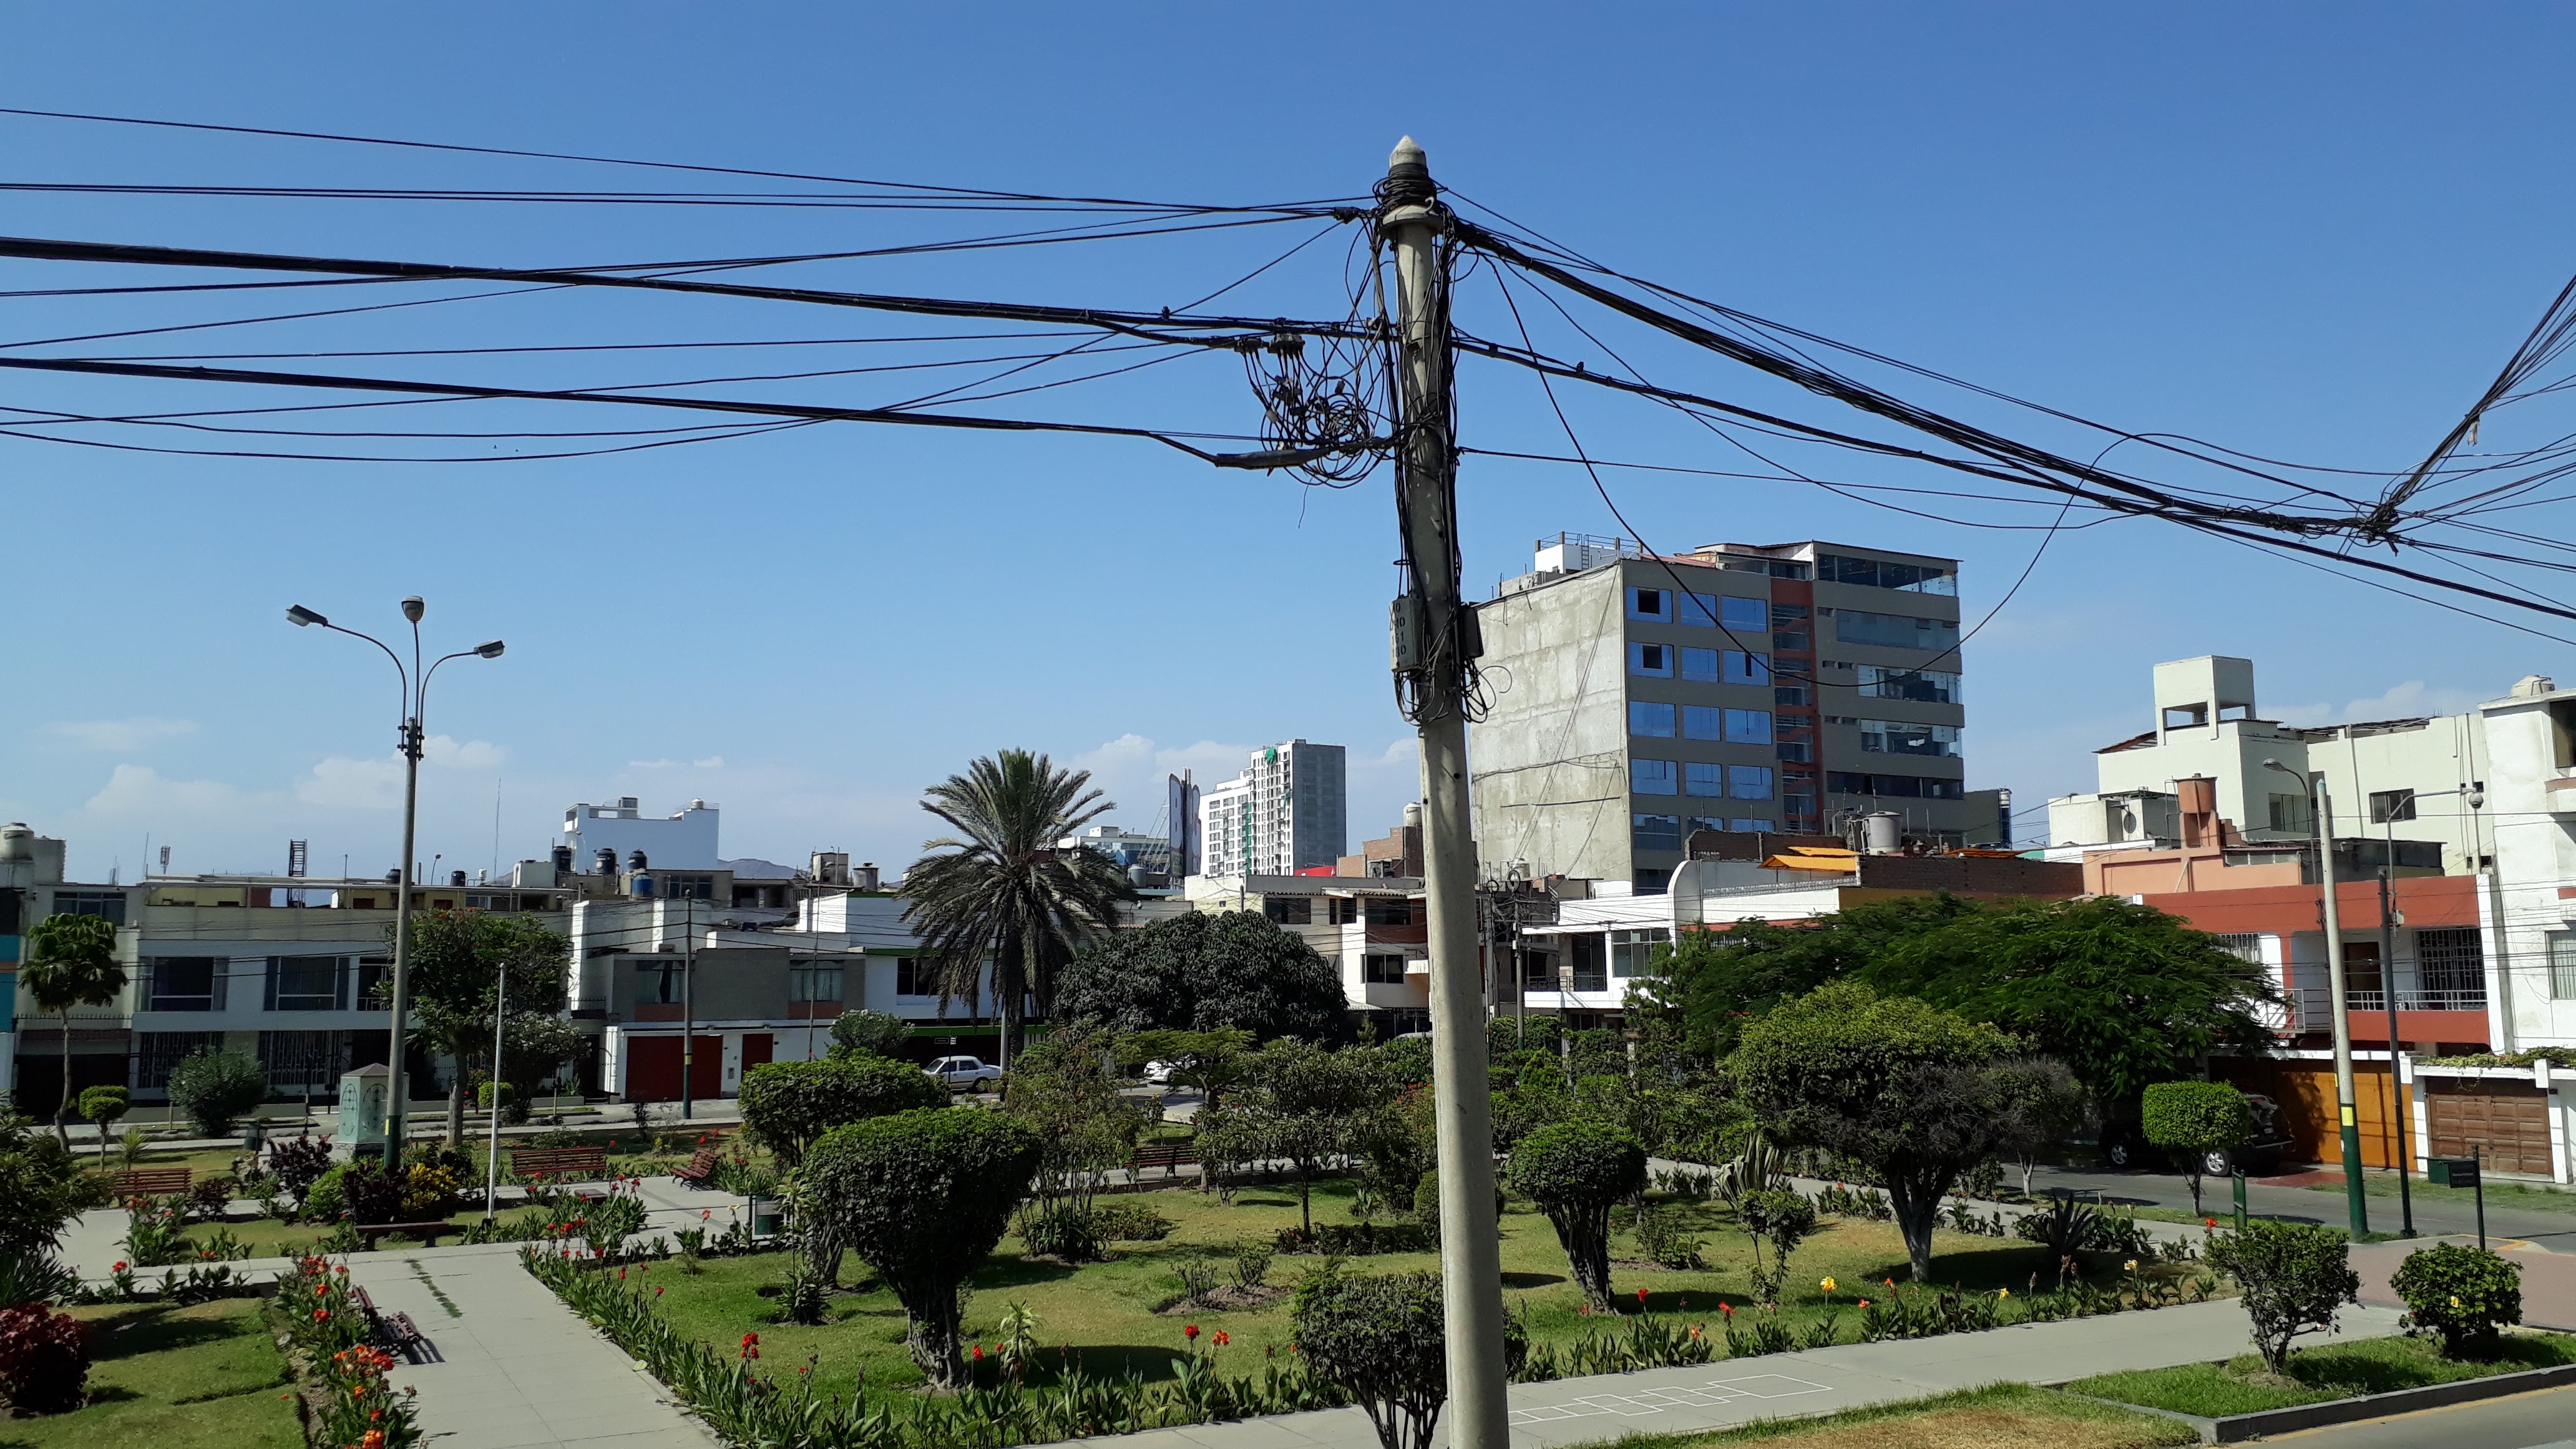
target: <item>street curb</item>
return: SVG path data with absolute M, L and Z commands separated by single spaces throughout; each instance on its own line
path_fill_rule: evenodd
M 2228 1444 L 2293 1431 L 2381 1418 L 2576 1384 L 2576 1363 L 2253 1413 L 2211 1418 L 2058 1389 L 2071 1395 L 2189 1424 L 2197 1430 L 2204 1444 Z

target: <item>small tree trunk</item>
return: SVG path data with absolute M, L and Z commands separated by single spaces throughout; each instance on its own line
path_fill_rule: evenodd
M 2021 1164 L 2022 1193 L 2025 1200 L 2030 1199 L 2032 1192 L 2032 1180 L 2034 1173 L 2036 1161 L 2035 1155 L 2022 1158 Z
M 960 1295 L 954 1283 L 927 1287 L 916 1285 L 910 1291 L 899 1293 L 908 1315 L 906 1343 L 916 1362 L 936 1387 L 953 1390 L 963 1385 L 967 1376 L 960 1348 Z
M 460 1149 L 464 1136 L 464 1099 L 466 1072 L 461 1058 L 459 1057 L 450 1087 L 447 1117 L 447 1146 L 451 1149 Z M 495 1111 L 499 1108 L 499 1094 L 495 1093 Z
M 1608 1257 L 1609 1237 L 1609 1207 L 1605 1205 L 1551 1210 L 1548 1214 L 1566 1254 L 1571 1273 L 1588 1303 L 1598 1309 L 1611 1309 Z
M 67 1153 L 69 1145 L 66 1122 L 70 1114 L 71 1082 L 69 1041 L 70 1029 L 68 1008 L 61 1015 L 61 1102 L 57 1112 L 55 1124 L 60 1144 Z
M 2203 1167 L 2197 1159 L 2189 1159 L 2184 1174 L 2192 1197 L 2194 1217 L 2203 1215 Z
M 1932 1191 L 1916 1191 L 1917 1186 L 1891 1174 L 1886 1184 L 1892 1216 L 1908 1251 L 1911 1280 L 1918 1283 L 1929 1282 L 1933 1235 L 1938 1219 L 1942 1184 L 1933 1184 Z
M 1301 1223 L 1306 1234 L 1311 1238 L 1312 1234 L 1311 1211 L 1311 1192 L 1312 1166 L 1301 1158 L 1298 1164 L 1300 1174 L 1301 1206 Z

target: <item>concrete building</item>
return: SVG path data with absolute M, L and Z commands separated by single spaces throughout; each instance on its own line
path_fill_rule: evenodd
M 620 797 L 611 805 L 577 804 L 566 810 L 561 844 L 571 846 L 576 860 L 587 863 L 602 849 L 615 851 L 621 861 L 642 850 L 651 864 L 667 867 L 711 869 L 723 864 L 718 849 L 719 809 L 702 800 L 692 800 L 687 808 L 662 819 L 643 816 L 638 797 Z
M 1865 813 L 1894 812 L 1908 838 L 1930 846 L 1988 845 L 2010 839 L 2007 792 L 1967 790 L 1955 561 L 1815 542 L 1759 546 L 1718 543 L 1684 555 L 1648 557 L 1618 540 L 1563 534 L 1537 544 L 1533 573 L 1507 581 L 1479 612 L 1492 707 L 1470 730 L 1475 832 L 1489 871 L 1508 866 L 1531 878 L 1560 874 L 1662 890 L 1695 831 L 1838 833 Z
M 1200 810 L 1201 874 L 1209 876 L 1288 875 L 1316 867 L 1331 868 L 1344 852 L 1347 839 L 1347 776 L 1345 747 L 1293 740 L 1252 752 L 1246 771 L 1235 779 L 1203 788 Z
M 115 956 L 131 977 L 136 964 L 135 887 L 67 882 L 65 841 L 40 835 L 21 821 L 0 828 L 0 1090 L 15 1091 L 19 1111 L 49 1119 L 59 1103 L 64 1070 L 70 1070 L 75 1096 L 82 1087 L 127 1083 L 128 1014 L 118 1005 L 72 1012 L 67 1061 L 62 1017 L 38 1017 L 18 988 L 18 967 L 25 953 L 25 933 L 52 914 L 97 915 L 118 928 Z

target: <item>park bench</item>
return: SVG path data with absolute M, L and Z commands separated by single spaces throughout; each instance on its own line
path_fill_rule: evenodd
M 1179 1167 L 1196 1165 L 1199 1161 L 1193 1141 L 1184 1140 L 1175 1142 L 1152 1142 L 1138 1144 L 1134 1161 L 1136 1171 L 1140 1173 L 1146 1168 L 1159 1166 L 1171 1177 Z
M 377 1309 L 364 1287 L 352 1285 L 352 1295 L 368 1319 L 373 1337 L 393 1351 L 401 1352 L 408 1358 L 424 1337 L 407 1313 L 384 1314 Z
M 688 1186 L 702 1188 L 706 1186 L 719 1161 L 719 1155 L 714 1148 L 699 1148 L 687 1164 L 675 1170 L 673 1175 L 676 1180 Z
M 112 1186 L 113 1194 L 120 1199 L 138 1196 L 163 1196 L 185 1194 L 191 1186 L 192 1170 L 185 1167 L 126 1168 L 113 1175 Z
M 575 1180 L 603 1178 L 608 1175 L 605 1148 L 597 1145 L 584 1146 L 511 1148 L 511 1169 L 514 1176 L 525 1178 L 569 1178 Z

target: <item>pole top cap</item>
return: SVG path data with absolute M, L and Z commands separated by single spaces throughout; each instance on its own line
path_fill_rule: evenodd
M 1409 134 L 1402 137 L 1390 153 L 1389 162 L 1389 175 L 1428 175 L 1427 155 L 1422 147 Z

